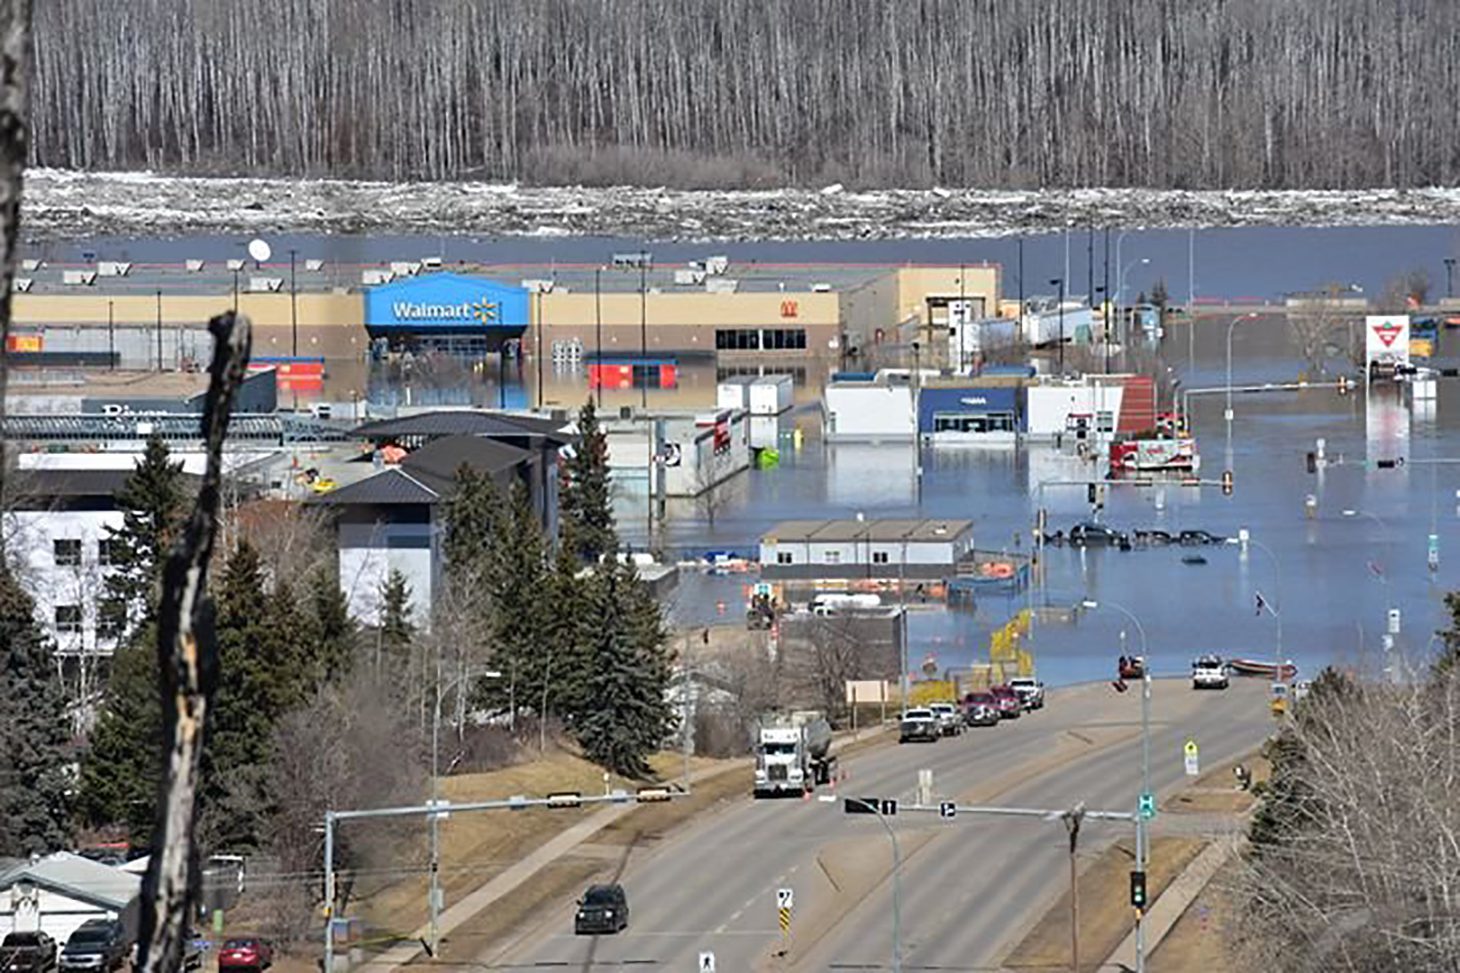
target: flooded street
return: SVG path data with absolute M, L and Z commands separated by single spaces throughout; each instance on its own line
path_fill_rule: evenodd
M 1255 610 L 1257 592 L 1282 615 L 1282 656 L 1296 661 L 1307 677 L 1328 663 L 1382 668 L 1381 641 L 1390 607 L 1401 611 L 1397 651 L 1421 659 L 1432 649 L 1431 634 L 1445 624 L 1443 598 L 1460 577 L 1460 452 L 1454 386 L 1440 382 L 1438 402 L 1414 415 L 1406 395 L 1389 387 L 1341 396 L 1334 389 L 1235 395 L 1233 433 L 1235 492 L 1229 499 L 1214 487 L 1110 487 L 1101 520 L 1119 529 L 1203 530 L 1233 538 L 1245 527 L 1253 541 L 1244 553 L 1239 545 L 1148 547 L 1128 551 L 1048 546 L 1042 585 L 1014 596 L 984 596 L 973 613 L 929 610 L 911 614 L 912 661 L 934 655 L 941 667 L 967 664 L 986 651 L 988 633 L 1026 605 L 1068 608 L 1087 598 L 1119 604 L 1140 618 L 1157 672 L 1181 672 L 1200 651 L 1269 659 L 1278 653 L 1276 620 Z M 684 554 L 723 548 L 754 557 L 759 536 L 777 521 L 799 518 L 878 517 L 970 518 L 979 548 L 1027 550 L 1041 481 L 1098 477 L 1097 468 L 1042 444 L 1015 448 L 924 447 L 919 485 L 913 446 L 902 444 L 824 444 L 819 437 L 819 411 L 806 407 L 781 420 L 786 431 L 799 424 L 808 436 L 799 452 L 784 441 L 781 468 L 742 474 L 710 527 L 701 511 L 670 506 L 665 543 Z M 1117 610 L 1101 608 L 1073 623 L 1037 623 L 1033 642 L 1041 676 L 1055 683 L 1105 678 L 1122 649 L 1139 652 L 1140 635 Z M 1233 383 L 1294 381 L 1302 368 L 1279 317 L 1240 324 L 1233 340 Z M 1225 318 L 1197 325 L 1194 370 L 1188 368 L 1188 341 L 1181 325 L 1168 337 L 1163 352 L 1185 389 L 1221 387 L 1225 380 Z M 674 612 L 686 624 L 739 617 L 747 575 L 685 577 Z M 1196 395 L 1191 407 L 1207 480 L 1220 478 L 1225 438 L 1222 395 Z M 1067 528 L 1090 515 L 1083 488 L 1048 488 L 1043 496 L 1051 531 Z M 642 500 L 625 497 L 621 507 L 623 532 L 632 543 L 643 543 Z M 1329 466 L 1310 475 L 1304 456 L 1325 438 Z M 1428 534 L 1438 534 L 1439 570 L 1427 569 Z M 1365 468 L 1364 462 L 1398 457 L 1408 461 L 1393 469 Z M 1182 563 L 1189 553 L 1205 556 L 1206 564 Z M 1304 508 L 1309 493 L 1317 500 L 1311 519 Z

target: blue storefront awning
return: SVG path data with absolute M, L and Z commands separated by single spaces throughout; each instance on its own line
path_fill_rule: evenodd
M 365 293 L 365 325 L 371 336 L 398 334 L 436 335 L 520 335 L 529 323 L 528 291 L 523 288 L 453 273 L 436 273 L 406 279 L 368 289 Z

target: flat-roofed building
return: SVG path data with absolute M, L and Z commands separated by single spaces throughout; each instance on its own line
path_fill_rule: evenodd
M 779 523 L 762 537 L 760 545 L 761 576 L 767 580 L 872 579 L 943 579 L 955 575 L 958 562 L 973 553 L 973 520 L 927 519 L 849 520 L 796 520 Z

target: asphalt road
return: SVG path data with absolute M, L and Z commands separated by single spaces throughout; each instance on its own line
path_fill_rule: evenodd
M 476 968 L 592 970 L 629 968 L 695 971 L 701 951 L 714 952 L 717 971 L 779 970 L 812 971 L 889 967 L 892 948 L 890 842 L 876 817 L 844 815 L 840 804 L 794 800 L 754 801 L 748 798 L 683 829 L 661 845 L 632 853 L 621 877 L 631 905 L 631 928 L 618 936 L 574 937 L 570 901 L 533 928 L 520 930 L 518 941 L 479 956 Z M 919 768 L 933 770 L 935 795 L 972 803 L 1061 808 L 1083 800 L 1090 808 L 1129 810 L 1139 789 L 1139 694 L 1095 685 L 1050 692 L 1048 707 L 1020 719 L 932 744 L 881 747 L 848 759 L 837 796 L 915 797 Z M 988 970 L 1039 916 L 1067 882 L 1066 833 L 1061 823 L 965 815 L 947 823 L 931 815 L 899 815 L 893 822 L 903 849 L 902 922 L 905 969 Z M 1271 729 L 1262 681 L 1236 681 L 1228 692 L 1193 692 L 1185 680 L 1156 680 L 1152 708 L 1152 781 L 1158 792 L 1178 788 L 1183 779 L 1182 743 L 1196 738 L 1206 767 L 1256 746 Z M 783 941 L 777 922 L 776 889 L 796 891 L 791 937 Z M 1091 823 L 1086 825 L 1082 847 L 1093 851 L 1119 835 L 1121 826 Z M 785 960 L 772 957 L 782 947 L 790 950 Z

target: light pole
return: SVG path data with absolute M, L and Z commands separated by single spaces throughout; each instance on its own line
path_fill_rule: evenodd
M 1064 315 L 1064 278 L 1054 278 L 1050 280 L 1050 285 L 1057 288 L 1057 308 L 1059 335 L 1058 342 L 1058 363 L 1060 375 L 1064 377 L 1064 348 L 1065 338 Z
M 428 815 L 430 834 L 429 887 L 428 896 L 428 937 L 433 956 L 439 952 L 439 925 L 440 903 L 439 868 L 439 812 Z M 436 678 L 433 722 L 432 729 L 431 806 L 436 807 L 439 802 L 439 730 L 443 697 L 447 686 L 443 686 L 441 675 L 441 653 L 438 645 L 436 656 Z M 456 685 L 469 678 L 501 678 L 501 672 L 493 670 L 461 673 L 450 685 Z
M 296 283 L 296 248 L 289 248 L 290 260 L 290 286 L 292 357 L 297 358 L 299 353 L 298 342 L 297 288 Z
M 1242 533 L 1244 545 L 1249 544 L 1264 552 L 1272 562 L 1276 589 L 1277 605 L 1275 609 L 1269 603 L 1268 607 L 1276 622 L 1276 640 L 1275 673 L 1281 674 L 1281 665 L 1283 661 L 1282 596 L 1282 586 L 1280 561 L 1274 552 L 1265 544 L 1254 539 L 1244 529 Z
M 641 409 L 647 411 L 648 369 L 647 356 L 647 318 L 646 303 L 647 285 L 646 281 L 647 267 L 646 254 L 641 253 L 639 267 L 640 275 L 639 288 L 640 292 L 641 328 L 641 353 L 640 368 L 642 380 L 641 389 Z
M 597 409 L 601 411 L 602 405 L 603 363 L 602 358 L 602 321 L 601 298 L 601 276 L 603 268 L 600 266 L 594 270 L 595 293 L 595 363 L 597 378 L 594 389 Z
M 879 806 L 871 801 L 848 797 L 846 801 L 860 806 L 875 815 L 890 839 L 893 857 L 892 918 L 893 924 L 891 973 L 901 973 L 902 966 L 901 913 L 901 892 L 900 883 L 901 861 L 900 851 L 895 830 L 891 827 Z M 821 800 L 828 801 L 824 796 Z
M 1446 268 L 1447 298 L 1453 298 L 1453 273 L 1456 259 L 1452 257 L 1450 258 L 1444 258 L 1443 262 Z
M 1139 265 L 1148 265 L 1151 259 L 1142 257 L 1143 258 L 1137 258 L 1123 266 L 1118 276 L 1118 284 L 1116 294 L 1115 303 L 1118 310 L 1123 300 L 1125 279 L 1130 270 Z
M 1230 471 L 1233 464 L 1232 441 L 1233 406 L 1232 395 L 1232 339 L 1235 326 L 1242 321 L 1257 318 L 1255 311 L 1236 316 L 1229 324 L 1226 336 L 1226 384 L 1225 388 L 1226 402 L 1224 417 L 1225 422 L 1226 450 L 1225 456 L 1226 470 Z
M 1127 617 L 1135 626 L 1140 636 L 1142 655 L 1141 732 L 1141 770 L 1142 788 L 1140 805 L 1145 805 L 1152 801 L 1150 783 L 1150 740 L 1151 664 L 1146 633 L 1139 619 L 1123 605 L 1107 600 L 1103 604 Z M 1145 872 L 1147 855 L 1144 817 L 1138 810 L 1135 821 L 1136 839 L 1136 855 L 1135 866 L 1137 871 Z M 1135 932 L 1136 973 L 1145 973 L 1145 945 L 1142 913 L 1137 913 Z M 1097 610 L 1100 606 L 1100 602 L 1086 598 L 1081 605 L 1087 610 Z M 1071 838 L 1072 850 L 1077 831 L 1072 830 Z

